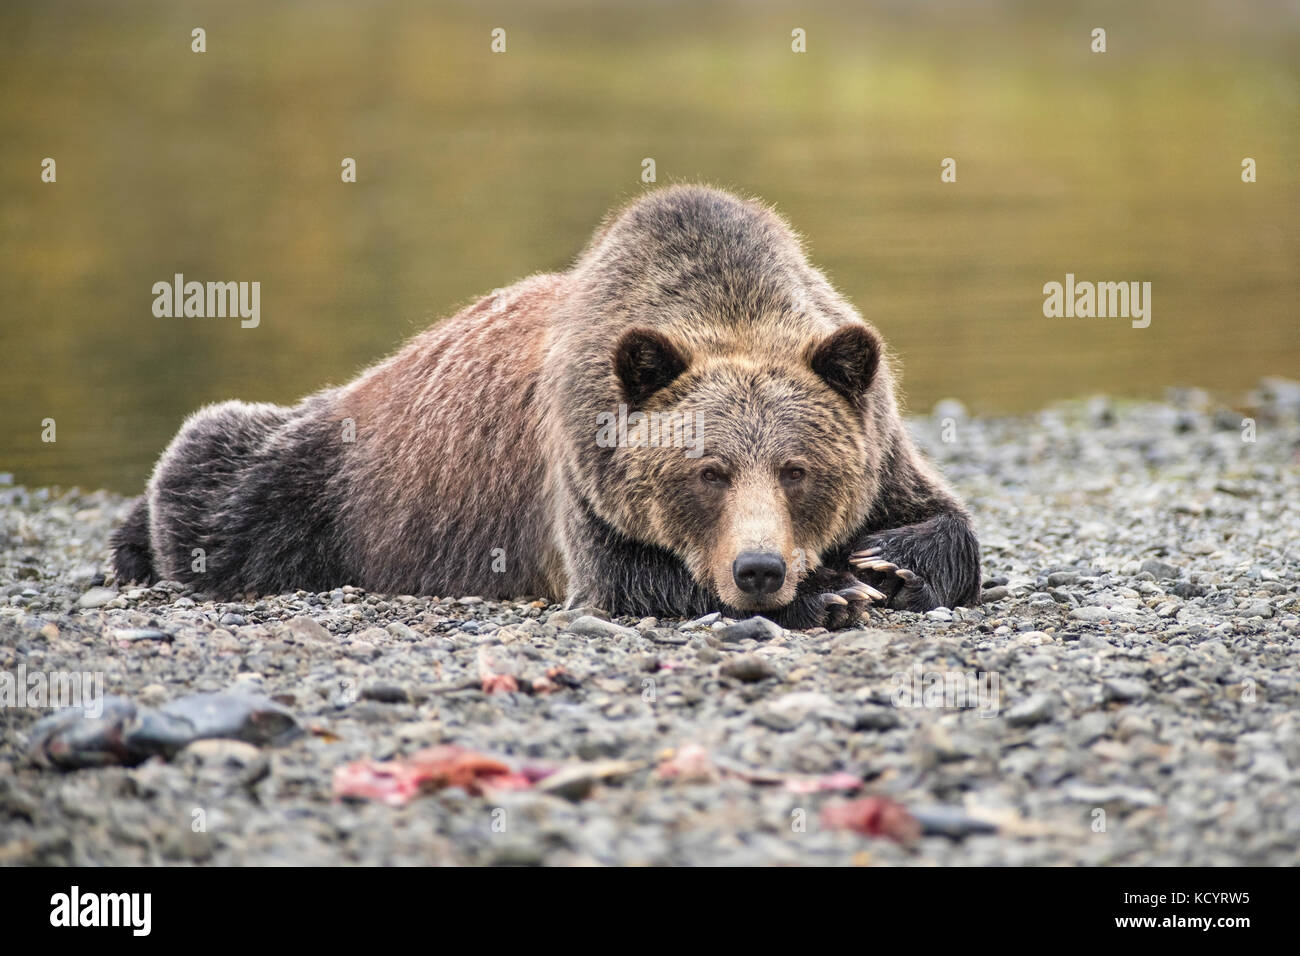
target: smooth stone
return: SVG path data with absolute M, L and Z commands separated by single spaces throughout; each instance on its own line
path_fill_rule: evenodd
M 1031 726 L 1051 720 L 1057 708 L 1057 698 L 1047 693 L 1037 693 L 1011 707 L 1004 715 L 1007 722 L 1010 726 L 1023 727 Z
M 720 666 L 720 673 L 724 676 L 747 683 L 753 683 L 777 676 L 775 669 L 765 660 L 755 655 L 749 654 L 743 654 L 732 658 Z
M 85 609 L 101 608 L 119 596 L 117 591 L 106 587 L 92 587 L 79 598 L 78 606 Z
M 631 628 L 627 628 L 593 616 L 584 616 L 577 619 L 570 624 L 568 628 L 570 633 L 588 637 L 611 638 L 639 637 L 641 633 Z
M 737 643 L 743 640 L 750 639 L 758 641 L 765 641 L 780 636 L 782 632 L 781 628 L 773 622 L 762 616 L 756 616 L 721 628 L 718 632 L 720 639 L 728 643 Z
M 1137 679 L 1121 678 L 1113 678 L 1103 682 L 1103 698 L 1107 701 L 1129 702 L 1142 699 L 1149 695 L 1150 691 L 1149 685 L 1145 682 Z

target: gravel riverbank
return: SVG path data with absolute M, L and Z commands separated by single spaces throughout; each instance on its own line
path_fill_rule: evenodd
M 0 706 L 0 863 L 11 864 L 1154 864 L 1295 864 L 1300 836 L 1300 385 L 1265 384 L 1245 412 L 1217 408 L 1195 391 L 1152 404 L 1072 403 L 1023 418 L 971 419 L 951 402 L 912 422 L 918 438 L 970 504 L 983 545 L 984 605 L 923 615 L 873 610 L 856 630 L 789 632 L 757 623 L 606 620 L 599 609 L 577 614 L 536 602 L 374 595 L 350 588 L 218 604 L 175 584 L 119 590 L 107 573 L 107 537 L 128 503 L 116 495 L 0 487 L 0 674 L 102 674 L 103 691 L 152 709 L 194 693 L 236 690 L 273 699 L 303 731 L 282 744 L 201 741 L 136 765 L 64 770 L 34 762 L 27 742 L 48 707 Z M 517 787 L 454 786 L 391 802 L 336 797 L 335 775 L 447 743 L 503 758 Z M 886 797 L 927 819 L 954 820 L 955 831 L 899 841 L 833 826 L 837 806 L 864 796 Z

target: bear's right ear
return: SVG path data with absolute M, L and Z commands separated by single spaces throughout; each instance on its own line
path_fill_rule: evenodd
M 856 322 L 845 324 L 818 344 L 812 352 L 810 363 L 813 370 L 830 386 L 855 404 L 859 403 L 874 380 L 879 365 L 880 343 L 875 334 L 864 325 Z
M 626 332 L 615 346 L 613 364 L 625 397 L 630 406 L 639 406 L 655 392 L 669 384 L 687 369 L 687 360 L 666 336 L 656 330 L 644 328 L 633 328 Z

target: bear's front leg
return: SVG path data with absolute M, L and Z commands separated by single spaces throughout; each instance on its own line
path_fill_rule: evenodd
M 892 608 L 920 612 L 975 603 L 979 593 L 980 571 L 978 542 L 965 514 L 948 512 L 918 523 L 871 533 L 862 539 L 849 557 L 849 564 L 863 580 L 885 595 L 883 603 Z
M 662 548 L 636 541 L 618 532 L 575 496 L 563 519 L 561 541 L 566 582 L 564 592 L 567 607 L 596 606 L 615 616 L 697 617 L 720 608 L 717 598 L 695 581 L 688 569 L 676 556 Z
M 849 627 L 858 622 L 869 606 L 887 601 L 887 595 L 856 577 L 853 573 L 822 566 L 805 577 L 800 583 L 794 599 L 789 605 L 767 615 L 783 627 L 800 630 L 822 627 L 833 630 Z
M 695 582 L 685 567 L 672 555 L 651 548 L 603 543 L 589 546 L 576 554 L 571 553 L 572 563 L 565 601 L 567 607 L 596 606 L 616 616 L 693 618 L 723 608 L 715 597 Z

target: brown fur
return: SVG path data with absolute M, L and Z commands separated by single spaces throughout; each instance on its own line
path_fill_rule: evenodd
M 901 424 L 883 340 L 806 260 L 796 235 L 769 209 L 702 186 L 654 191 L 606 221 L 570 272 L 533 277 L 497 292 L 426 332 L 346 386 L 316 394 L 294 409 L 226 403 L 194 415 L 159 464 L 145 511 L 120 533 L 119 569 L 193 578 L 184 565 L 191 546 L 211 548 L 216 565 L 200 580 L 222 593 L 355 583 L 376 591 L 511 596 L 528 593 L 630 613 L 687 614 L 718 607 L 737 613 L 763 611 L 795 624 L 844 623 L 863 607 L 847 557 L 854 548 L 878 544 L 898 567 L 916 566 L 921 584 L 863 571 L 898 606 L 919 608 L 974 598 L 979 553 L 962 507 L 916 451 Z M 606 447 L 597 441 L 597 420 L 623 406 L 639 413 L 689 413 L 704 429 L 700 458 L 664 447 Z M 755 551 L 781 555 L 789 570 L 777 591 L 757 595 L 741 591 L 737 557 Z M 204 462 L 221 461 L 201 496 L 192 491 Z M 334 441 L 348 418 L 355 422 L 356 442 Z M 305 520 L 317 531 L 291 534 Z

